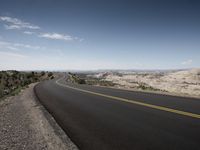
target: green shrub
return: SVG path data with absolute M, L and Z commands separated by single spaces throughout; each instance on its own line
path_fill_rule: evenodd
M 78 79 L 78 84 L 86 84 L 86 81 L 83 79 Z
M 29 73 L 28 72 L 27 77 L 28 79 L 32 78 L 34 75 L 35 74 Z
M 50 72 L 48 73 L 48 77 L 50 77 L 54 74 L 51 72 Z
M 45 72 L 43 70 L 41 73 L 41 76 L 44 76 L 45 74 Z

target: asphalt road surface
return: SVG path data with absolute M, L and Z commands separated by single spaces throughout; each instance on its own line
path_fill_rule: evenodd
M 35 92 L 38 98 L 59 124 L 75 144 L 82 150 L 161 150 L 200 150 L 200 99 L 196 99 L 154 94 L 129 91 L 84 85 L 76 85 L 66 82 L 64 78 L 41 82 L 35 88 Z

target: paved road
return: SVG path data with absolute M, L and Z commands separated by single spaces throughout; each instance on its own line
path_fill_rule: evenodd
M 82 150 L 153 150 L 157 149 L 162 150 L 200 150 L 200 100 L 197 99 L 177 97 L 139 92 L 134 92 L 107 88 L 87 86 L 88 85 L 75 85 L 68 83 L 63 79 L 40 82 L 35 88 L 35 92 L 40 101 L 47 109 L 76 145 Z

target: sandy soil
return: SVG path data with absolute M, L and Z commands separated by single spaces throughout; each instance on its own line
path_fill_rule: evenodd
M 28 88 L 23 91 L 17 96 L 10 97 L 4 100 L 0 101 L 0 150 L 21 150 L 25 149 L 30 150 L 76 150 L 78 149 L 71 141 L 64 132 L 57 124 L 51 116 L 37 100 L 34 95 L 33 90 L 34 84 L 31 84 Z

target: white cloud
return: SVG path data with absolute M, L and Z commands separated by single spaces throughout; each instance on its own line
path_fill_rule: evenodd
M 34 34 L 34 32 L 29 31 L 25 31 L 22 33 L 30 35 Z
M 40 49 L 42 47 L 37 46 L 33 46 L 31 45 L 18 43 L 14 43 L 13 45 L 17 47 L 21 47 L 33 49 Z
M 74 39 L 79 41 L 81 42 L 85 39 L 82 38 L 74 37 Z
M 18 25 L 4 25 L 5 29 L 9 30 L 12 29 L 20 29 L 22 28 Z
M 0 21 L 7 23 L 5 25 L 6 30 L 7 29 L 40 29 L 40 27 L 29 23 L 27 22 L 25 22 L 19 19 L 6 16 L 0 16 Z
M 42 33 L 38 36 L 40 37 L 49 39 L 60 40 L 71 41 L 75 39 L 73 37 L 69 35 L 65 35 L 57 33 Z
M 190 59 L 185 61 L 184 61 L 180 64 L 185 65 L 191 65 L 193 62 L 194 61 Z
M 57 40 L 70 41 L 77 41 L 82 42 L 84 39 L 77 37 L 65 34 L 60 34 L 55 32 L 51 33 L 48 32 L 44 33 L 32 32 L 33 31 L 29 29 L 41 29 L 40 28 L 40 27 L 27 22 L 25 22 L 19 19 L 6 16 L 0 16 L 0 21 L 4 23 L 4 25 L 5 29 L 10 30 L 12 29 L 19 30 L 23 29 L 23 33 L 29 35 L 36 35 L 38 37 L 49 39 Z M 26 30 L 28 29 L 31 31 Z
M 2 58 L 6 58 L 10 57 L 21 58 L 19 59 L 23 58 L 27 58 L 28 56 L 16 53 L 10 52 L 6 52 L 0 51 L 0 54 Z
M 15 47 L 11 46 L 7 46 L 8 49 L 15 51 L 19 51 L 19 49 Z
M 0 47 L 1 49 L 5 49 L 16 50 L 14 51 L 19 50 L 20 50 L 20 47 L 24 48 L 33 49 L 46 49 L 43 47 L 30 45 L 28 44 L 17 43 L 13 43 L 2 41 L 0 41 Z

